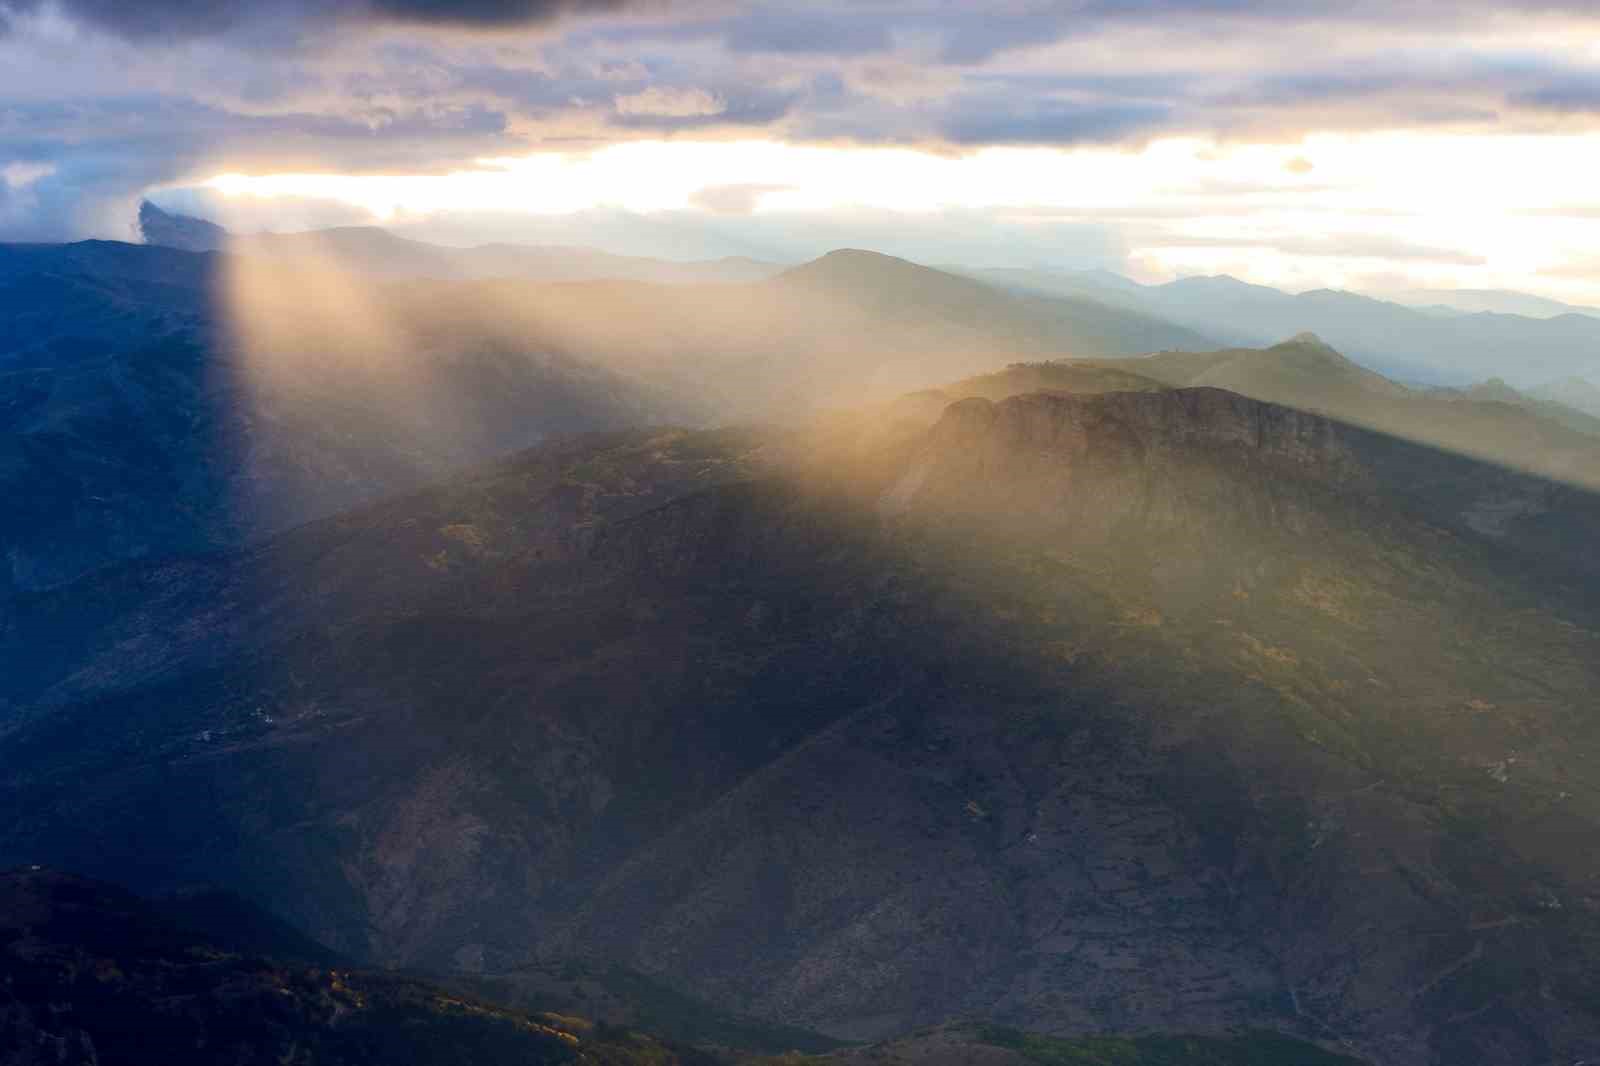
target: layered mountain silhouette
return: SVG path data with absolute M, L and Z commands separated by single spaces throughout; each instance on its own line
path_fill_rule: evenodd
M 1507 290 L 1412 290 L 1384 299 L 1325 288 L 1294 294 L 1224 276 L 1192 277 L 1161 285 L 1143 285 L 1106 270 L 1058 271 L 950 266 L 941 271 L 973 278 L 1009 291 L 1074 301 L 1081 319 L 1093 313 L 1109 324 L 1132 311 L 1143 318 L 1147 351 L 1167 347 L 1194 349 L 1226 344 L 1261 345 L 1310 330 L 1369 367 L 1419 383 L 1459 386 L 1498 376 L 1525 390 L 1574 375 L 1600 376 L 1600 311 Z M 148 202 L 140 207 L 140 226 L 148 243 L 194 250 L 228 250 L 293 263 L 315 263 L 374 278 L 413 279 L 572 281 L 625 280 L 659 283 L 749 282 L 777 276 L 786 265 L 740 258 L 695 262 L 670 262 L 565 246 L 490 245 L 461 249 L 406 239 L 377 227 L 349 227 L 284 234 L 233 236 L 207 221 L 171 214 Z M 1129 326 L 1118 322 L 1114 332 L 1125 334 Z
M 448 1046 L 487 1061 L 724 1062 L 791 1048 L 832 1061 L 1520 1065 L 1600 1056 L 1597 727 L 1600 435 L 1574 382 L 1544 393 L 1518 387 L 1578 349 L 1515 348 L 1537 362 L 1464 388 L 1420 388 L 1378 372 L 1396 365 L 1324 334 L 1316 315 L 1345 307 L 1354 337 L 1510 317 L 1427 314 L 1344 294 L 1288 295 L 1206 278 L 1153 290 L 1091 272 L 1051 295 L 1012 273 L 992 284 L 857 249 L 747 280 L 541 280 L 477 268 L 379 231 L 327 231 L 205 251 L 105 243 L 0 247 L 0 484 L 11 503 L 0 522 L 0 863 L 25 867 L 0 880 L 0 1026 L 40 1062 L 118 1061 L 140 1017 L 224 1060 L 439 1061 Z M 146 236 L 202 246 L 217 234 L 151 213 Z M 1217 346 L 1293 319 L 1268 348 Z M 51 868 L 127 885 L 157 905 Z M 632 1034 L 547 1012 L 619 1019 Z
M 1233 345 L 1259 346 L 1308 330 L 1368 367 L 1413 382 L 1459 386 L 1498 376 L 1519 387 L 1536 387 L 1559 378 L 1600 374 L 1600 318 L 1579 307 L 1556 311 L 1536 297 L 1489 302 L 1476 311 L 1446 314 L 1344 291 L 1322 289 L 1293 294 L 1226 276 L 1192 277 L 1150 287 L 1099 272 L 1008 271 L 974 271 L 976 277 L 1016 290 L 1084 298 L 1149 314 Z
M 0 246 L 0 450 L 0 486 L 16 504 L 0 517 L 0 592 L 49 586 L 118 560 L 230 546 L 530 445 L 548 435 L 637 424 L 762 416 L 894 393 L 1024 356 L 1134 354 L 1157 346 L 1205 345 L 1192 334 L 1098 306 L 1014 297 L 975 283 L 872 253 L 839 253 L 770 281 L 735 285 L 411 281 L 384 283 L 334 262 L 197 252 L 88 241 L 74 246 Z
M 461 280 L 501 278 L 535 281 L 626 280 L 667 283 L 746 282 L 770 277 L 784 270 L 784 265 L 742 257 L 682 262 L 610 254 L 593 249 L 569 246 L 494 244 L 457 248 L 408 239 L 374 226 L 341 227 L 282 234 L 235 235 L 209 221 L 167 212 L 147 201 L 140 206 L 139 227 L 146 244 L 195 251 L 220 251 L 282 260 L 290 264 L 309 263 L 371 278 Z
M 1596 418 L 1600 418 L 1600 387 L 1583 378 L 1569 378 L 1558 382 L 1553 382 L 1534 390 L 1532 394 L 1535 398 L 1547 403 L 1558 404 Z
M 1530 294 L 1500 289 L 1411 289 L 1392 294 L 1393 301 L 1440 313 L 1473 313 L 1486 312 L 1521 315 L 1536 318 L 1549 318 L 1572 313 L 1600 316 L 1600 309 L 1584 305 L 1576 305 Z
M 951 403 L 926 429 L 881 438 L 825 430 L 639 431 L 556 442 L 457 483 L 301 528 L 244 554 L 130 567 L 17 603 L 0 644 L 10 723 L 0 740 L 0 859 L 52 863 L 160 891 L 182 884 L 272 885 L 279 914 L 345 954 L 376 962 L 499 974 L 573 955 L 624 964 L 711 1000 L 843 1038 L 876 1039 L 963 1015 L 1054 1033 L 1274 1030 L 1387 1064 L 1521 1063 L 1594 1055 L 1594 832 L 1594 603 L 1437 512 L 1435 449 L 1214 387 L 1079 394 L 1061 391 Z

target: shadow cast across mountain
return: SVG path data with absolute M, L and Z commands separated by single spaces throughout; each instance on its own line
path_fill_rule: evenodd
M 1593 1053 L 1600 930 L 1594 903 L 1596 618 L 1418 489 L 1446 466 L 1466 479 L 1489 468 L 1296 410 L 1204 388 L 963 400 L 925 421 L 850 419 L 819 429 L 640 430 L 562 439 L 440 487 L 295 529 L 245 553 L 126 566 L 62 591 L 23 597 L 0 639 L 6 662 L 39 664 L 6 680 L 12 710 L 0 735 L 0 859 L 53 863 L 157 891 L 193 884 L 270 887 L 272 908 L 336 949 L 376 962 L 492 975 L 572 955 L 622 963 L 745 1013 L 868 1039 L 967 1014 L 1058 1033 L 1265 1027 L 1308 1036 L 1388 1064 L 1517 1063 Z
M 1086 302 L 1022 297 L 871 252 L 838 252 L 779 276 L 759 280 L 664 284 L 639 281 L 475 279 L 401 255 L 411 273 L 397 278 L 376 268 L 389 253 L 337 235 L 245 243 L 250 255 L 106 243 L 0 246 L 0 487 L 12 503 L 0 518 L 0 596 L 55 586 L 119 561 L 235 547 L 361 503 L 416 489 L 556 435 L 662 423 L 697 425 L 748 417 L 802 417 L 818 403 L 879 397 L 983 369 L 999 358 L 1132 354 L 1163 346 L 1207 346 L 1203 338 L 1150 317 Z

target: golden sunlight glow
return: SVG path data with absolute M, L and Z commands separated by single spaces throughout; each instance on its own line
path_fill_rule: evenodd
M 809 146 L 767 141 L 647 141 L 612 145 L 587 154 L 554 153 L 480 160 L 477 167 L 440 175 L 224 174 L 205 184 L 230 198 L 323 200 L 352 206 L 385 223 L 471 212 L 569 213 L 597 207 L 644 213 L 694 209 L 701 195 L 726 187 L 748 187 L 755 214 L 861 208 L 899 212 L 988 211 L 1015 223 L 1085 221 L 1115 226 L 1123 235 L 1135 268 L 1152 277 L 1228 271 L 1270 284 L 1354 284 L 1389 271 L 1426 284 L 1528 286 L 1530 278 L 1588 256 L 1600 235 L 1591 176 L 1600 155 L 1600 135 L 1505 136 L 1395 133 L 1311 136 L 1294 144 L 1219 144 L 1191 138 L 1159 140 L 1138 151 L 1103 148 L 988 148 L 957 157 L 910 149 Z M 1590 288 L 1585 278 L 1553 283 Z

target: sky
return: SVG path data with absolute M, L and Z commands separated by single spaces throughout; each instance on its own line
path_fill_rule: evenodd
M 1422 287 L 1514 288 L 1581 303 L 1600 303 L 1600 7 L 1588 2 L 1138 0 L 826 2 L 803 5 L 646 0 L 0 0 L 0 240 L 130 239 L 140 197 L 248 232 L 373 222 L 441 243 L 560 242 L 683 259 L 733 255 L 794 261 L 839 246 L 867 247 L 939 264 L 1113 269 L 1147 281 L 1215 272 L 1294 289 L 1328 286 L 1383 292 Z

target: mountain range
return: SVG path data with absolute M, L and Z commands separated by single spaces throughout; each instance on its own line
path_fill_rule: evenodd
M 1459 486 L 1536 478 L 1213 387 L 959 399 L 921 428 L 631 431 L 552 443 L 470 478 L 299 528 L 246 553 L 130 566 L 15 602 L 0 643 L 9 724 L 0 740 L 0 859 L 61 865 L 158 893 L 187 883 L 273 887 L 274 910 L 342 953 L 379 963 L 497 975 L 573 954 L 611 961 L 763 1017 L 849 1039 L 886 1038 L 961 1015 L 1046 1033 L 1273 1029 L 1390 1065 L 1568 1060 L 1595 1053 L 1593 838 L 1600 794 L 1592 774 L 1595 600 L 1464 523 L 1434 483 L 1444 469 Z
M 512 279 L 530 281 L 624 280 L 664 283 L 748 282 L 775 276 L 787 266 L 741 257 L 685 262 L 608 254 L 591 248 L 549 245 L 488 244 L 461 249 L 403 238 L 379 227 L 342 227 L 283 234 L 234 235 L 212 222 L 167 212 L 146 200 L 140 207 L 139 228 L 146 244 L 192 251 L 225 251 L 238 255 L 262 257 L 384 279 L 427 278 L 439 280 Z
M 1534 388 L 1574 375 L 1600 378 L 1600 310 L 1505 290 L 1407 290 L 1385 300 L 1342 290 L 1320 289 L 1294 294 L 1224 276 L 1185 278 L 1161 285 L 1144 285 L 1107 270 L 1054 271 L 1022 268 L 972 268 L 953 264 L 939 269 L 1008 290 L 1076 302 L 1081 316 L 1093 305 L 1101 316 L 1130 311 L 1157 321 L 1169 332 L 1163 339 L 1154 325 L 1146 325 L 1149 351 L 1166 346 L 1194 350 L 1232 345 L 1261 346 L 1304 331 L 1314 332 L 1367 367 L 1416 383 L 1463 386 L 1497 376 L 1520 388 Z M 744 259 L 681 263 L 615 255 L 574 247 L 494 245 L 457 249 L 404 239 L 374 226 L 233 237 L 211 223 L 170 214 L 147 202 L 141 210 L 141 227 L 148 242 L 199 250 L 229 249 L 245 254 L 338 266 L 342 270 L 383 278 L 516 279 L 546 281 L 627 280 L 672 283 L 753 281 L 776 276 L 792 265 Z M 1178 327 L 1192 334 L 1173 337 Z
M 993 365 L 995 359 L 1072 353 L 1124 355 L 1203 339 L 1136 314 L 1088 304 L 1014 296 L 888 257 L 844 251 L 763 282 L 662 285 L 636 282 L 384 281 L 328 264 L 99 242 L 60 246 L 0 246 L 0 485 L 17 504 L 0 517 L 0 592 L 53 585 L 115 560 L 234 545 L 367 499 L 411 488 L 558 433 L 805 411 L 819 404 L 881 396 Z
M 1294 294 L 1225 276 L 1191 277 L 1148 287 L 1102 271 L 1067 273 L 1021 270 L 978 270 L 965 273 L 1014 290 L 1056 295 L 1073 295 L 1148 314 L 1199 332 L 1225 345 L 1260 346 L 1300 332 L 1312 332 L 1369 368 L 1416 383 L 1459 386 L 1498 376 L 1519 387 L 1536 387 L 1567 376 L 1600 376 L 1600 317 L 1574 311 L 1538 316 L 1492 310 L 1444 315 L 1347 291 L 1320 289 Z M 1499 301 L 1495 307 L 1513 306 L 1515 301 Z
M 688 1062 L 859 1062 L 1442 1066 L 1568 1063 L 1600 1055 L 1600 784 L 1591 694 L 1600 683 L 1600 425 L 1575 382 L 1537 391 L 1509 372 L 1455 387 L 1404 382 L 1300 321 L 1264 347 L 1229 347 L 1142 300 L 1237 324 L 1350 301 L 1252 293 L 1204 279 L 1157 289 L 1094 273 L 1055 293 L 849 249 L 751 281 L 429 276 L 397 245 L 392 273 L 339 248 L 390 248 L 364 232 L 300 240 L 294 253 L 120 245 L 0 246 L 0 484 L 13 502 L 0 527 L 0 868 L 0 1033 L 42 1062 L 118 1061 L 139 1018 L 221 1060 L 432 1061 L 468 1045 L 485 1061 Z M 219 233 L 150 215 L 146 235 L 203 246 Z M 1480 321 L 1385 307 L 1438 324 Z

